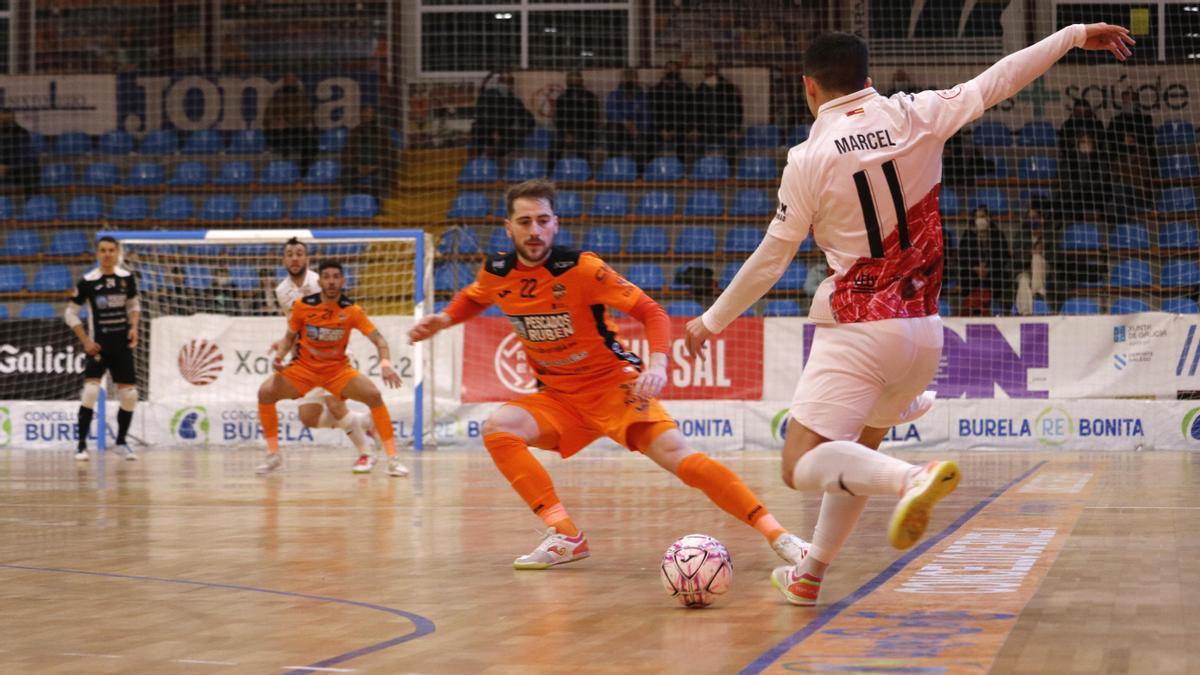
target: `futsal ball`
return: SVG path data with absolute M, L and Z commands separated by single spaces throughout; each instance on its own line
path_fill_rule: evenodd
M 715 596 L 724 594 L 731 585 L 733 573 L 732 559 L 725 547 L 717 539 L 701 534 L 689 534 L 674 542 L 664 553 L 661 568 L 661 580 L 666 591 L 684 606 L 695 608 L 708 606 L 715 600 Z

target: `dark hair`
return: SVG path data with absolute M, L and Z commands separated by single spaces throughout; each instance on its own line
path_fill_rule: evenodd
M 511 216 L 515 200 L 521 198 L 544 199 L 550 204 L 551 210 L 555 211 L 556 193 L 555 185 L 550 181 L 542 179 L 533 179 L 518 184 L 509 188 L 506 194 L 507 212 Z
M 296 237 L 293 237 L 286 241 L 283 248 L 284 252 L 286 252 L 287 248 L 294 245 L 298 245 L 304 248 L 307 254 L 307 245 Z
M 804 74 L 814 79 L 829 94 L 849 94 L 864 88 L 868 74 L 868 49 L 866 43 L 856 35 L 838 32 L 824 34 L 815 39 L 806 51 L 804 59 Z
M 342 263 L 338 260 L 322 260 L 318 267 L 318 274 L 322 273 L 326 269 L 336 269 L 344 276 L 345 274 Z
M 98 239 L 98 244 L 107 242 L 111 243 L 120 248 L 120 243 L 114 237 L 109 235 L 105 235 Z

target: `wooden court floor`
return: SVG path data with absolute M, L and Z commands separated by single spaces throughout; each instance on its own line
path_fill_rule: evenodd
M 541 572 L 514 572 L 510 561 L 536 546 L 540 522 L 528 512 L 481 451 L 443 450 L 409 457 L 410 477 L 352 476 L 344 451 L 289 451 L 284 474 L 255 478 L 256 450 L 146 450 L 136 464 L 110 458 L 77 465 L 67 452 L 0 451 L 0 673 L 565 673 L 883 672 L 1200 673 L 1200 453 L 962 453 L 963 484 L 938 512 L 924 543 L 904 554 L 888 548 L 884 531 L 891 500 L 875 499 L 825 582 L 819 607 L 802 609 L 784 603 L 767 581 L 777 559 L 759 537 L 638 455 L 592 450 L 566 461 L 542 454 L 571 513 L 589 533 L 593 556 L 579 563 Z M 667 598 L 658 581 L 659 557 L 673 539 L 695 531 L 722 539 L 734 557 L 733 590 L 711 609 L 686 610 Z M 718 455 L 744 477 L 783 523 L 807 538 L 814 524 L 819 500 L 783 488 L 774 451 Z

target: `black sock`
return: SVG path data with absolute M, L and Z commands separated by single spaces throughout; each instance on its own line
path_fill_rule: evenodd
M 130 424 L 133 414 L 133 410 L 127 411 L 123 409 L 118 409 L 117 416 L 118 429 L 116 441 L 116 445 L 126 444 L 126 434 Z
M 93 409 L 81 405 L 79 409 L 77 425 L 78 441 L 78 450 L 85 450 L 87 446 L 87 437 L 89 432 L 94 411 Z

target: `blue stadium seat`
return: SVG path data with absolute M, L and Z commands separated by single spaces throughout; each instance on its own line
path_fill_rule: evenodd
M 259 183 L 265 185 L 291 185 L 297 183 L 300 179 L 299 169 L 295 163 L 289 160 L 272 160 L 267 165 L 259 178 Z
M 775 203 L 765 190 L 753 189 L 743 189 L 738 191 L 728 213 L 733 216 L 767 216 L 775 212 Z
M 7 305 L 0 303 L 0 320 L 6 320 L 10 318 L 9 311 Z
M 141 187 L 161 186 L 165 180 L 165 171 L 164 166 L 156 162 L 139 162 L 129 169 L 124 181 L 125 186 Z
M 1166 249 L 1191 249 L 1200 248 L 1200 236 L 1198 236 L 1196 227 L 1189 222 L 1168 222 L 1160 225 L 1158 232 L 1158 247 Z
M 46 264 L 37 269 L 29 286 L 30 292 L 56 292 L 70 290 L 75 283 L 69 270 L 65 265 L 57 264 Z
M 1044 210 L 1053 205 L 1053 194 L 1050 189 L 1042 188 L 1030 188 L 1028 189 L 1023 189 L 1018 193 L 1017 206 L 1018 210 L 1022 212 L 1035 205 L 1035 204 Z
M 373 195 L 367 194 L 349 194 L 344 197 L 338 214 L 339 218 L 363 219 L 368 218 L 374 218 L 378 213 L 379 207 L 376 199 Z
M 148 133 L 142 138 L 140 146 L 140 153 L 148 155 L 158 155 L 173 154 L 177 152 L 178 146 L 178 138 L 176 132 L 170 129 L 159 129 Z
M 770 299 L 765 304 L 763 308 L 763 317 L 792 317 L 801 316 L 801 310 L 799 305 L 796 301 L 787 299 Z
M 242 212 L 242 218 L 246 220 L 261 221 L 279 220 L 283 218 L 284 210 L 284 203 L 281 197 L 275 194 L 261 194 L 253 197 Z
M 681 254 L 710 254 L 715 253 L 717 245 L 717 236 L 715 230 L 710 227 L 687 227 L 679 231 L 675 239 L 674 252 Z
M 449 229 L 442 234 L 437 243 L 437 253 L 444 255 L 448 255 L 456 253 L 465 254 L 475 254 L 480 252 L 479 240 L 471 229 L 463 227 L 455 227 Z
M 636 211 L 636 215 L 641 216 L 672 216 L 675 212 L 675 202 L 673 193 L 666 191 L 660 191 L 656 190 L 643 193 L 638 203 Z
M 1004 179 L 1010 176 L 1007 158 L 1000 156 L 984 156 L 983 163 L 976 172 L 977 178 L 996 179 Z
M 1100 234 L 1097 227 L 1090 223 L 1071 223 L 1064 228 L 1062 239 L 1062 246 L 1064 250 L 1087 251 L 1095 251 L 1101 248 Z
M 1057 131 L 1052 123 L 1044 121 L 1031 121 L 1025 123 L 1019 131 L 1018 144 L 1023 147 L 1055 147 L 1057 143 Z
M 1200 263 L 1194 260 L 1181 259 L 1164 262 L 1161 273 L 1161 286 L 1175 288 L 1188 287 L 1194 289 L 1200 286 Z
M 793 260 L 774 287 L 775 290 L 792 291 L 803 290 L 807 274 L 807 270 L 804 264 L 798 260 Z
M 252 182 L 253 172 L 251 165 L 248 161 L 237 160 L 235 161 L 227 161 L 222 164 L 213 180 L 213 184 L 219 186 L 247 186 Z
M 560 246 L 570 248 L 575 248 L 575 236 L 573 230 L 559 227 L 560 228 L 555 235 L 553 244 L 556 246 Z
M 504 194 L 498 194 L 495 203 L 495 207 L 491 214 L 498 219 L 507 219 L 509 214 L 507 201 Z
M 1194 190 L 1189 187 L 1181 187 L 1177 188 L 1170 188 L 1162 191 L 1158 201 L 1157 210 L 1163 212 L 1182 212 L 1193 211 L 1197 209 L 1196 199 Z
M 1057 177 L 1057 162 L 1056 158 L 1045 156 L 1030 156 L 1021 158 L 1018 169 L 1018 177 L 1025 180 L 1049 180 Z
M 485 217 L 489 214 L 490 208 L 487 195 L 483 192 L 471 191 L 457 193 L 448 214 L 448 218 L 480 218 Z
M 200 218 L 207 221 L 231 221 L 237 218 L 239 208 L 237 200 L 233 195 L 225 194 L 210 195 L 205 201 L 200 212 Z
M 1141 223 L 1119 223 L 1113 227 L 1109 237 L 1108 246 L 1115 249 L 1136 249 L 1140 250 L 1149 249 L 1151 245 L 1150 235 L 1147 227 Z
M 626 253 L 643 254 L 665 254 L 669 249 L 669 237 L 665 228 L 656 226 L 637 227 L 631 234 L 630 239 L 625 249 Z
M 601 255 L 615 254 L 621 252 L 621 235 L 615 228 L 603 226 L 593 226 L 585 234 L 582 241 L 582 249 L 594 252 Z
M 715 217 L 723 214 L 724 208 L 720 194 L 716 190 L 708 189 L 690 191 L 686 198 L 683 212 L 685 216 L 698 217 Z
M 52 256 L 82 256 L 90 251 L 90 240 L 85 232 L 78 230 L 63 230 L 55 233 L 51 240 L 46 252 Z
M 166 195 L 159 199 L 154 212 L 155 220 L 172 221 L 190 220 L 193 214 L 193 201 L 188 195 Z
M 218 258 L 224 255 L 226 251 L 225 245 L 221 244 L 194 244 L 185 247 L 181 247 L 190 257 L 197 258 Z
M 302 194 L 292 205 L 291 214 L 291 219 L 326 219 L 330 217 L 331 211 L 330 199 L 327 195 L 319 193 Z
M 473 281 L 476 275 L 467 263 L 439 263 L 435 268 L 434 278 L 435 290 L 453 291 L 464 287 Z
M 10 264 L 0 265 L 0 292 L 9 293 L 19 292 L 25 288 L 25 273 L 20 265 Z
M 59 163 L 54 164 L 47 164 L 42 167 L 41 174 L 41 185 L 44 187 L 60 187 L 72 185 L 75 181 L 74 168 L 71 164 Z
M 1066 315 L 1094 315 L 1101 314 L 1100 304 L 1094 298 L 1084 297 L 1073 297 L 1065 301 L 1061 306 L 1060 313 Z
M 1183 145 L 1192 146 L 1196 143 L 1195 128 L 1190 122 L 1183 120 L 1174 120 L 1161 123 L 1156 130 L 1156 144 L 1160 146 Z
M 1112 300 L 1109 309 L 1109 314 L 1130 314 L 1150 311 L 1150 307 L 1144 300 L 1136 298 L 1120 297 Z
M 341 151 L 345 145 L 348 137 L 348 130 L 344 127 L 334 127 L 323 131 L 319 137 L 318 146 L 319 153 L 336 153 Z
M 184 267 L 183 276 L 184 287 L 193 290 L 206 290 L 211 288 L 214 283 L 214 279 L 211 268 L 205 265 L 188 265 Z
M 1011 130 L 1003 122 L 995 121 L 985 121 L 977 124 L 972 128 L 974 144 L 978 146 L 993 146 L 1006 147 L 1013 145 L 1013 138 Z
M 260 288 L 260 282 L 257 269 L 253 267 L 244 265 L 236 265 L 228 269 L 230 284 L 234 289 L 246 291 L 251 291 Z
M 725 265 L 720 282 L 720 287 L 723 288 L 727 287 L 734 277 L 742 265 L 742 262 L 730 262 Z
M 545 166 L 541 159 L 526 157 L 511 159 L 505 173 L 505 180 L 514 183 L 545 177 Z
M 65 132 L 56 137 L 54 144 L 54 154 L 64 156 L 86 154 L 91 152 L 92 146 L 91 138 L 86 133 L 75 131 L 77 132 Z
M 605 160 L 596 176 L 597 182 L 631 182 L 637 179 L 637 166 L 632 158 L 625 156 L 610 157 Z
M 169 181 L 169 185 L 176 187 L 197 187 L 205 185 L 208 179 L 208 171 L 207 167 L 204 163 L 197 161 L 191 160 L 177 164 Z
M 97 150 L 102 153 L 112 155 L 123 155 L 132 154 L 134 147 L 134 142 L 132 136 L 123 130 L 114 130 L 106 133 L 99 137 L 97 146 Z
M 939 195 L 939 207 L 941 214 L 948 216 L 955 216 L 960 213 L 961 207 L 958 193 L 954 190 L 943 185 Z
M 54 197 L 47 195 L 35 195 L 26 201 L 22 212 L 16 219 L 25 222 L 33 222 L 50 221 L 56 219 L 58 212 L 58 202 Z
M 1153 286 L 1153 279 L 1149 263 L 1145 260 L 1133 259 L 1125 259 L 1117 262 L 1111 266 L 1109 284 L 1110 286 L 1122 288 L 1136 288 Z
M 147 198 L 141 195 L 121 195 L 115 201 L 109 215 L 110 220 L 122 222 L 145 220 L 149 215 L 149 206 Z
M 492 228 L 488 239 L 487 248 L 485 252 L 489 255 L 505 251 L 511 251 L 513 248 L 512 241 L 508 235 L 504 227 L 497 226 Z
M 718 155 L 708 155 L 700 158 L 696 161 L 693 167 L 690 179 L 694 181 L 724 181 L 728 179 L 730 174 L 729 164 L 725 157 Z
M 773 148 L 781 145 L 780 131 L 775 125 L 767 124 L 760 124 L 747 127 L 744 134 L 743 143 L 744 147 L 750 149 L 756 149 Z
M 731 253 L 743 253 L 752 252 L 757 248 L 763 237 L 763 231 L 758 229 L 752 228 L 742 227 L 740 228 L 733 228 L 727 231 L 724 242 L 724 251 Z
M 1200 305 L 1193 299 L 1186 297 L 1171 297 L 1163 300 L 1161 304 L 1161 311 L 1170 313 L 1183 314 L 1200 314 Z
M 456 181 L 463 184 L 478 184 L 493 183 L 497 181 L 499 177 L 498 169 L 494 160 L 487 157 L 477 157 L 469 160 L 463 167 Z
M 661 290 L 665 283 L 665 276 L 660 265 L 652 263 L 637 263 L 629 266 L 625 277 L 629 282 L 646 291 L 654 292 Z
M 1007 214 L 1009 210 L 1007 196 L 1004 190 L 1000 188 L 979 188 L 973 193 L 968 204 L 968 208 L 969 212 L 973 212 L 978 206 L 986 206 L 991 214 Z
M 191 132 L 187 137 L 182 148 L 183 153 L 192 155 L 220 153 L 224 148 L 223 138 L 217 129 L 202 129 Z
M 591 173 L 590 165 L 587 160 L 579 157 L 565 157 L 557 161 L 553 170 L 552 179 L 557 182 L 581 182 L 589 180 Z
M 688 318 L 698 316 L 704 312 L 704 308 L 698 301 L 692 300 L 676 300 L 668 303 L 665 309 L 668 316 Z
M 809 124 L 801 124 L 792 128 L 788 135 L 787 145 L 791 147 L 807 141 L 811 129 Z
M 21 309 L 17 318 L 28 320 L 39 319 L 59 319 L 61 316 L 54 306 L 48 303 L 40 302 L 34 302 L 30 303 L 26 303 Z
M 1158 165 L 1159 176 L 1164 179 L 1181 178 L 1192 178 L 1200 176 L 1200 169 L 1198 169 L 1196 160 L 1194 156 L 1185 154 L 1178 154 L 1174 155 L 1159 156 Z
M 43 241 L 41 236 L 36 230 L 12 230 L 5 239 L 3 246 L 0 246 L 0 256 L 30 256 L 40 254 L 43 250 Z
M 943 296 L 938 299 L 938 312 L 940 316 L 947 317 L 952 315 L 952 311 L 948 300 Z
M 235 154 L 261 154 L 265 149 L 265 137 L 262 129 L 243 129 L 232 133 L 229 140 L 228 152 Z
M 86 167 L 80 181 L 81 185 L 89 187 L 110 187 L 116 184 L 119 180 L 119 173 L 118 168 L 114 164 L 106 162 L 91 163 Z
M 684 174 L 684 168 L 682 163 L 676 156 L 659 156 L 652 159 L 645 171 L 643 179 L 650 182 L 675 182 L 683 180 Z
M 553 134 L 551 130 L 543 127 L 534 127 L 527 135 L 523 143 L 523 149 L 538 152 L 545 152 L 549 150 L 553 141 Z
M 1032 305 L 1032 316 L 1045 316 L 1052 313 L 1047 302 L 1043 299 L 1039 297 L 1034 297 Z M 1015 301 L 1011 309 L 1011 314 L 1019 317 L 1020 313 Z
M 738 165 L 736 179 L 740 181 L 751 181 L 774 180 L 779 178 L 778 172 L 774 158 L 769 156 L 757 155 L 742 158 Z
M 304 185 L 333 185 L 337 183 L 337 179 L 342 177 L 342 162 L 335 160 L 330 160 L 326 159 L 313 162 L 304 178 Z
M 628 211 L 628 198 L 626 194 L 622 192 L 601 192 L 596 194 L 589 214 L 594 217 L 622 217 L 627 215 Z
M 583 205 L 582 198 L 578 192 L 572 191 L 561 191 L 557 193 L 555 204 L 555 209 L 558 216 L 564 218 L 575 218 L 583 215 Z

